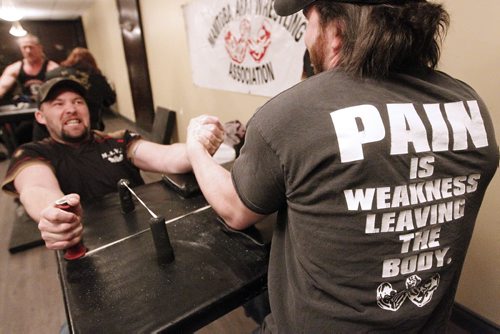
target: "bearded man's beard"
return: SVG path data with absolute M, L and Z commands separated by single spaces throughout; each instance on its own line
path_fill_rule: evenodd
M 89 136 L 90 132 L 88 127 L 85 127 L 85 131 L 83 131 L 81 135 L 76 137 L 68 135 L 65 131 L 62 131 L 61 136 L 61 137 L 65 142 L 74 143 L 79 143 L 89 138 Z
M 322 73 L 325 69 L 324 65 L 326 52 L 325 47 L 325 42 L 324 33 L 321 31 L 316 40 L 309 51 L 311 64 L 313 68 L 315 74 Z

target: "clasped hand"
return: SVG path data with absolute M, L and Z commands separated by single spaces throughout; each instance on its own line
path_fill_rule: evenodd
M 191 119 L 187 131 L 187 145 L 189 149 L 197 149 L 204 148 L 211 156 L 215 153 L 223 141 L 224 139 L 224 128 L 217 117 L 208 115 L 202 115 L 195 118 Z
M 78 194 L 71 194 L 63 196 L 70 208 L 65 210 L 65 209 L 60 208 L 54 203 L 45 208 L 41 213 L 41 217 L 37 227 L 41 232 L 42 239 L 44 240 L 47 248 L 55 250 L 60 249 L 65 249 L 76 244 L 81 240 L 83 231 L 82 221 L 82 209 L 80 203 L 80 198 Z

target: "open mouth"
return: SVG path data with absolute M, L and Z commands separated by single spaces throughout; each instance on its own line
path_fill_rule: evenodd
M 63 124 L 66 125 L 77 125 L 81 123 L 82 122 L 78 119 L 72 119 L 67 121 Z

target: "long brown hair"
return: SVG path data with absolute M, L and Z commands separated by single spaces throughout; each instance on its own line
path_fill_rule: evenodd
M 317 7 L 323 29 L 334 20 L 337 20 L 342 38 L 341 58 L 337 66 L 352 74 L 360 77 L 381 78 L 388 76 L 392 72 L 412 72 L 429 70 L 436 67 L 440 57 L 440 46 L 449 25 L 449 15 L 441 5 L 429 3 L 425 1 L 409 2 L 403 5 L 363 5 L 334 3 L 330 1 L 320 0 L 314 3 Z
M 65 67 L 71 67 L 87 72 L 91 74 L 101 74 L 101 72 L 97 65 L 95 59 L 88 49 L 81 47 L 75 47 L 71 52 L 65 60 L 61 62 L 61 65 Z

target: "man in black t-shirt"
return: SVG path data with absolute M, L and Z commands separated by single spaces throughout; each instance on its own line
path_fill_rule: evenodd
M 280 15 L 287 16 L 302 10 L 308 21 L 304 39 L 316 74 L 270 100 L 249 120 L 244 145 L 230 173 L 210 161 L 210 155 L 195 138 L 194 125 L 188 128 L 187 151 L 201 189 L 214 210 L 233 228 L 243 229 L 274 212 L 279 213 L 272 240 L 268 276 L 268 287 L 271 310 L 260 331 L 267 333 L 445 333 L 461 271 L 476 219 L 486 189 L 498 167 L 499 153 L 492 122 L 486 105 L 470 86 L 434 69 L 439 59 L 439 42 L 448 24 L 448 15 L 441 5 L 421 0 L 274 0 L 275 10 Z
M 35 114 L 36 120 L 47 127 L 50 137 L 39 142 L 29 143 L 21 146 L 15 151 L 5 179 L 2 185 L 3 190 L 18 195 L 28 214 L 37 222 L 48 249 L 64 249 L 78 243 L 82 234 L 81 216 L 82 210 L 79 202 L 98 198 L 110 192 L 116 191 L 117 183 L 122 177 L 128 179 L 135 185 L 143 183 L 139 170 L 163 173 L 184 173 L 191 170 L 184 144 L 161 145 L 144 140 L 134 133 L 123 131 L 110 135 L 89 130 L 89 112 L 85 99 L 86 90 L 79 82 L 65 78 L 57 78 L 46 81 L 40 88 L 39 97 L 39 109 Z M 223 129 L 216 117 L 202 116 L 195 121 L 198 125 L 197 137 L 204 143 L 206 149 L 213 154 L 223 140 Z M 64 196 L 76 213 L 67 212 L 55 207 L 55 201 Z

